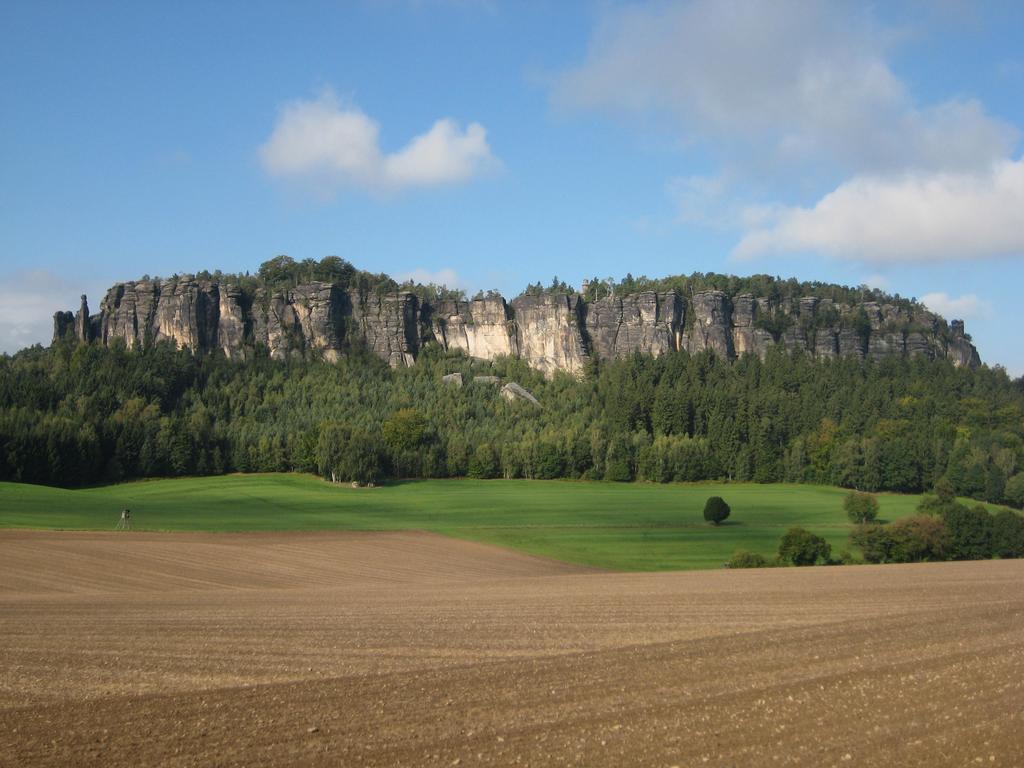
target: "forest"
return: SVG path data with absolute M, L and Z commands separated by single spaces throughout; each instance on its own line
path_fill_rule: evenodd
M 483 362 L 429 348 L 414 367 L 393 370 L 368 353 L 357 352 L 335 363 L 313 360 L 274 361 L 259 350 L 247 361 L 229 361 L 219 354 L 194 354 L 163 341 L 140 351 L 68 341 L 0 357 L 0 480 L 74 487 L 145 477 L 254 472 L 313 472 L 340 482 L 437 477 L 572 478 L 625 482 L 722 480 L 829 484 L 866 491 L 920 492 L 945 477 L 960 496 L 1024 507 L 1024 380 L 1011 380 L 1001 368 L 959 369 L 947 361 L 895 357 L 875 362 L 844 358 L 820 361 L 774 348 L 763 361 L 751 355 L 730 363 L 710 353 L 631 357 L 592 365 L 580 379 L 558 374 L 549 381 L 516 358 Z M 498 386 L 515 381 L 537 397 L 539 404 L 502 399 Z M 461 372 L 465 386 L 442 382 L 442 375 Z

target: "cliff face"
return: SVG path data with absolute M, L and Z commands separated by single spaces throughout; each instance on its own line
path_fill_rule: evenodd
M 877 359 L 898 355 L 951 359 L 957 366 L 980 366 L 978 352 L 965 335 L 963 321 L 946 322 L 923 308 L 874 303 L 839 305 L 813 296 L 777 301 L 744 293 L 731 297 L 721 291 L 702 291 L 686 297 L 671 293 L 646 292 L 588 302 L 578 295 L 521 296 L 509 303 L 496 296 L 470 301 L 423 302 L 413 293 L 367 294 L 318 281 L 291 289 L 245 295 L 238 285 L 184 278 L 173 281 L 142 281 L 117 284 L 101 300 L 99 314 L 91 315 L 84 295 L 78 312 L 57 312 L 54 316 L 54 339 L 70 338 L 109 345 L 120 338 L 130 349 L 167 339 L 181 347 L 206 352 L 219 350 L 231 359 L 243 359 L 259 344 L 275 359 L 316 354 L 333 361 L 354 347 L 365 347 L 394 367 L 413 365 L 425 345 L 434 344 L 486 361 L 501 356 L 519 357 L 549 376 L 560 370 L 578 376 L 589 361 L 619 358 L 637 352 L 656 356 L 681 349 L 693 353 L 709 350 L 730 360 L 747 353 L 763 357 L 776 345 L 824 359 L 842 356 Z
M 672 293 L 645 292 L 623 297 L 608 297 L 583 305 L 584 323 L 591 353 L 597 358 L 606 359 L 625 356 L 639 349 L 654 356 L 683 348 L 681 330 L 685 301 L 682 297 Z

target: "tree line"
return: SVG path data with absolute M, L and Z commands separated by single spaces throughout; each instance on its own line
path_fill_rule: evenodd
M 730 364 L 710 353 L 631 357 L 592 364 L 580 379 L 561 374 L 548 381 L 517 358 L 478 363 L 458 354 L 428 348 L 414 367 L 392 370 L 368 353 L 358 351 L 335 364 L 317 360 L 273 361 L 260 349 L 247 361 L 229 361 L 219 354 L 196 355 L 164 341 L 142 350 L 63 342 L 48 348 L 34 347 L 0 360 L 0 479 L 71 487 L 140 477 L 278 471 L 314 472 L 340 482 L 433 477 L 578 478 L 594 480 L 667 482 L 709 480 L 831 484 L 866 491 L 921 492 L 945 477 L 958 495 L 1024 507 L 1024 386 L 1000 369 L 959 370 L 947 361 L 898 358 L 863 362 L 847 358 L 818 361 L 773 348 L 764 361 L 748 355 Z M 505 402 L 495 384 L 472 381 L 478 375 L 523 384 L 541 403 Z M 464 387 L 443 384 L 442 375 L 462 372 Z

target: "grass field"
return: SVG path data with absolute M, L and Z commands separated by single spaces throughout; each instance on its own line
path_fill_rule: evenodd
M 0 483 L 0 527 L 108 530 L 116 525 L 121 507 L 130 507 L 136 529 L 170 531 L 421 530 L 500 545 L 569 562 L 619 570 L 638 571 L 719 567 L 739 547 L 772 556 L 783 533 L 797 524 L 827 538 L 836 553 L 846 548 L 850 526 L 841 507 L 844 489 L 804 485 L 702 484 L 670 485 L 590 483 L 564 481 L 442 480 L 401 483 L 370 489 L 333 486 L 309 475 L 272 474 L 153 480 L 78 490 Z M 918 496 L 883 494 L 879 496 L 882 520 L 892 520 L 913 513 Z M 709 495 L 722 495 L 733 509 L 730 519 L 718 529 L 703 523 L 702 506 Z

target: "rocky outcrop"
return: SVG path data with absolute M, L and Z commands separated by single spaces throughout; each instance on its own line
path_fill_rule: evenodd
M 945 350 L 945 356 L 959 366 L 978 367 L 981 363 L 977 350 L 966 336 L 963 320 L 954 320 L 950 322 L 951 337 Z
M 517 383 L 513 382 L 509 382 L 502 387 L 499 393 L 504 399 L 510 402 L 521 400 L 539 406 L 540 404 L 534 395 Z
M 393 367 L 410 366 L 414 364 L 422 342 L 420 325 L 421 317 L 419 301 L 413 293 L 403 292 L 394 294 L 363 296 L 354 291 L 349 291 L 347 304 L 351 309 L 351 330 L 356 343 L 364 344 L 371 351 Z
M 446 349 L 464 351 L 468 356 L 479 359 L 494 359 L 500 356 L 518 356 L 518 343 L 515 326 L 511 318 L 508 305 L 502 297 L 476 299 L 470 302 L 460 301 L 442 301 L 432 314 L 431 328 L 434 339 Z
M 245 340 L 251 336 L 251 323 L 245 306 L 241 289 L 236 285 L 225 285 L 220 288 L 219 295 L 217 334 L 217 347 L 230 359 L 241 359 L 245 357 Z
M 732 324 L 732 343 L 734 352 L 738 357 L 747 354 L 754 354 L 763 357 L 769 347 L 775 343 L 771 333 L 755 324 L 759 315 L 769 306 L 765 300 L 763 310 L 761 303 L 750 294 L 742 294 L 735 297 L 733 301 Z
M 687 322 L 681 338 L 681 347 L 691 353 L 710 350 L 723 357 L 730 359 L 735 356 L 731 330 L 731 308 L 728 298 L 724 292 L 715 290 L 696 293 L 692 299 L 692 322 Z
M 581 317 L 582 299 L 577 295 L 543 295 L 539 296 L 522 296 L 512 301 L 516 327 L 516 341 L 519 356 L 531 366 L 549 376 L 558 371 L 564 371 L 574 375 L 581 374 L 590 357 L 582 329 L 584 324 Z
M 672 293 L 644 292 L 623 297 L 606 297 L 588 304 L 580 302 L 585 319 L 584 326 L 590 355 L 603 359 L 619 358 L 639 350 L 655 356 L 678 349 L 685 301 L 682 297 Z
M 201 352 L 219 351 L 231 359 L 243 359 L 261 345 L 274 360 L 314 355 L 330 361 L 361 347 L 395 367 L 413 365 L 427 344 L 488 361 L 503 356 L 519 357 L 548 376 L 560 371 L 579 376 L 591 360 L 611 360 L 638 352 L 655 356 L 679 350 L 695 353 L 710 351 L 729 360 L 749 353 L 764 358 L 774 346 L 824 359 L 842 356 L 876 360 L 901 355 L 952 360 L 956 365 L 976 367 L 981 361 L 960 320 L 947 323 L 921 306 L 872 302 L 836 306 L 828 299 L 809 296 L 791 300 L 703 290 L 688 297 L 672 293 L 645 292 L 587 302 L 580 295 L 523 295 L 509 303 L 495 294 L 469 301 L 424 301 L 409 292 L 374 294 L 319 281 L 281 290 L 244 290 L 237 282 L 204 280 L 185 275 L 172 280 L 128 282 L 114 285 L 102 299 L 99 313 L 91 316 L 85 295 L 77 312 L 57 312 L 54 316 L 54 340 L 72 338 L 81 342 L 122 343 L 135 349 L 163 340 Z

